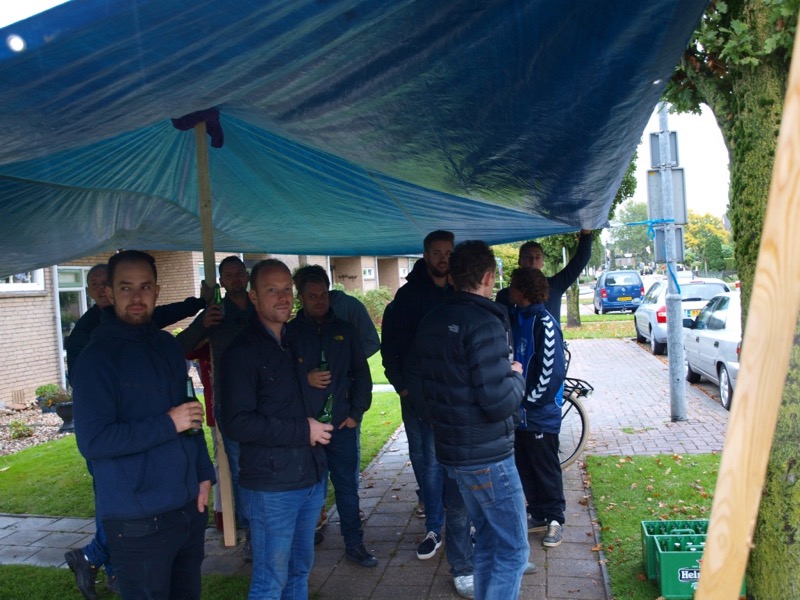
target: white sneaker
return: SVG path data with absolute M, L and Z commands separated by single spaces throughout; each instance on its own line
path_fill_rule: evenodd
M 458 576 L 454 577 L 454 584 L 457 592 L 461 597 L 470 599 L 474 598 L 474 589 L 473 574 Z

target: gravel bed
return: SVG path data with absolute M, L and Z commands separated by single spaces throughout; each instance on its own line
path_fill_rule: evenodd
M 38 407 L 21 410 L 0 409 L 0 456 L 15 453 L 26 448 L 50 441 L 70 434 L 57 433 L 63 421 L 56 413 L 42 413 Z M 30 427 L 33 431 L 32 436 L 16 439 L 11 438 L 12 431 L 10 424 L 15 421 L 21 421 Z

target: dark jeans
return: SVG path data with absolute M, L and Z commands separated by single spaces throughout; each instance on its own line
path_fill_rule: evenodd
M 444 467 L 440 466 L 443 472 L 443 479 L 445 514 L 445 526 L 444 535 L 446 557 L 450 566 L 450 572 L 453 577 L 468 575 L 473 573 L 473 547 L 470 532 L 471 519 L 458 485 L 458 482 L 445 471 Z
M 231 483 L 234 502 L 234 508 L 235 518 L 238 526 L 249 531 L 249 524 L 247 519 L 241 509 L 241 503 L 239 481 L 240 468 L 239 463 L 241 453 L 239 443 L 228 438 L 220 426 L 221 421 L 219 404 L 215 402 L 213 407 L 214 417 L 216 421 L 218 430 L 221 435 L 225 452 L 227 456 L 231 478 Z M 215 460 L 217 460 L 216 439 L 214 435 L 213 440 L 215 451 Z
M 201 584 L 201 566 L 204 556 L 204 538 L 208 517 L 207 510 L 198 512 L 196 498 L 182 508 L 174 510 L 152 517 L 137 519 L 104 519 L 103 524 L 108 537 L 108 544 L 123 599 L 172 600 L 195 600 L 200 598 Z
M 528 510 L 534 520 L 554 520 L 563 525 L 565 521 L 565 498 L 563 488 L 563 480 L 559 456 L 558 457 L 559 435 L 549 433 L 538 433 L 531 431 L 517 429 L 515 437 L 515 461 L 528 505 Z
M 424 493 L 424 457 L 422 448 L 423 444 L 421 425 L 421 421 L 416 415 L 411 404 L 411 399 L 407 396 L 401 399 L 401 412 L 408 444 L 409 457 L 418 487 L 417 491 L 418 501 L 425 504 Z
M 359 513 L 359 501 L 358 490 L 359 482 L 357 473 L 358 461 L 357 428 L 344 428 L 334 430 L 329 445 L 324 446 L 330 478 L 335 491 L 337 508 L 340 519 L 340 527 L 346 548 L 356 548 L 360 546 L 363 540 L 363 533 Z M 322 481 L 328 481 L 326 476 Z
M 106 577 L 112 577 L 114 573 L 110 558 L 106 536 L 101 519 L 97 516 L 96 495 L 96 485 L 93 477 L 92 479 L 93 491 L 95 499 L 95 520 L 96 532 L 90 543 L 82 548 L 83 553 L 89 561 L 98 568 L 104 567 L 106 572 Z M 87 460 L 87 467 L 90 473 L 93 473 L 91 465 Z

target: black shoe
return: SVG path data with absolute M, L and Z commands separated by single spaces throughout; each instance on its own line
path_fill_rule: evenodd
M 64 554 L 68 566 L 75 575 L 77 587 L 86 600 L 96 600 L 97 596 L 95 586 L 95 582 L 97 574 L 97 567 L 88 560 L 81 549 L 73 549 Z
M 357 547 L 346 549 L 345 556 L 347 559 L 363 567 L 375 567 L 378 563 L 378 559 L 367 551 L 363 544 Z
M 320 531 L 316 531 L 315 534 L 314 540 L 314 544 L 315 546 L 323 542 L 324 538 L 324 536 Z
M 545 519 L 533 519 L 529 514 L 527 517 L 527 525 L 529 533 L 538 532 L 546 532 L 549 524 L 549 521 Z
M 111 577 L 106 573 L 105 583 L 106 589 L 112 593 L 116 595 L 121 595 L 121 594 L 117 577 L 113 575 Z
M 435 554 L 442 544 L 442 539 L 440 535 L 430 530 L 422 543 L 418 546 L 417 555 L 418 559 L 425 560 L 432 558 Z
M 252 563 L 253 559 L 252 546 L 249 538 L 245 540 L 242 548 L 242 552 L 243 558 L 245 562 Z

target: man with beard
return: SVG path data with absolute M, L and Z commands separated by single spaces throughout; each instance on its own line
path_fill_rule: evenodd
M 314 561 L 314 530 L 324 499 L 322 476 L 325 470 L 325 454 L 322 446 L 330 443 L 333 425 L 321 423 L 314 418 L 316 408 L 305 402 L 301 390 L 293 351 L 286 342 L 286 324 L 293 308 L 293 290 L 291 274 L 285 263 L 275 259 L 265 259 L 252 267 L 249 296 L 255 311 L 249 323 L 225 351 L 220 361 L 221 389 L 224 400 L 221 407 L 221 425 L 228 435 L 240 444 L 240 495 L 244 516 L 249 520 L 253 553 L 253 565 L 249 598 L 308 598 L 308 578 Z
M 215 473 L 202 435 L 181 435 L 201 425 L 204 411 L 198 402 L 186 402 L 187 373 L 183 353 L 172 335 L 158 329 L 152 319 L 159 292 L 155 260 L 147 253 L 129 250 L 114 255 L 108 262 L 109 287 L 105 291 L 114 304 L 101 313 L 101 323 L 77 362 L 72 378 L 76 437 L 79 450 L 90 463 L 95 479 L 97 516 L 102 520 L 121 593 L 125 597 L 180 598 L 199 599 L 201 588 L 200 568 L 204 557 L 204 537 L 208 499 Z
M 417 261 L 405 284 L 398 290 L 385 315 L 383 326 L 382 352 L 383 364 L 387 377 L 401 398 L 401 409 L 409 446 L 409 454 L 417 481 L 421 489 L 421 501 L 424 505 L 427 535 L 417 548 L 417 557 L 421 560 L 431 559 L 442 544 L 441 530 L 445 524 L 446 552 L 457 592 L 464 597 L 472 598 L 472 546 L 469 533 L 469 517 L 454 480 L 447 475 L 437 460 L 429 410 L 423 397 L 421 376 L 414 343 L 417 329 L 424 316 L 444 301 L 451 291 L 447 282 L 450 255 L 454 245 L 453 232 L 438 230 L 427 235 L 423 244 L 423 258 Z

